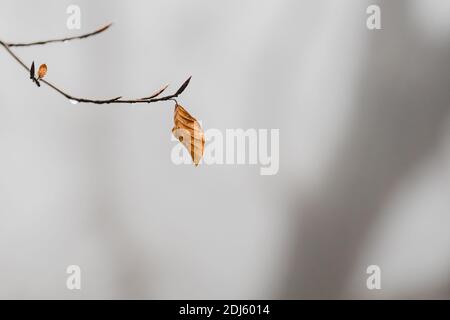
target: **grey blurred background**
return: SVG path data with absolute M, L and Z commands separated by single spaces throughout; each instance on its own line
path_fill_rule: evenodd
M 0 49 L 0 298 L 148 298 L 152 299 L 395 298 L 450 298 L 450 121 L 449 116 L 450 98 L 450 2 L 446 0 L 350 1 L 201 0 L 115 1 L 44 1 L 0 0 L 0 39 L 7 41 L 30 41 L 89 32 L 111 21 L 113 28 L 95 38 L 63 44 L 14 49 L 27 62 L 48 63 L 48 78 L 75 95 L 99 98 L 121 95 L 138 98 L 169 82 L 174 90 L 190 74 L 194 79 L 179 101 L 208 128 L 280 128 L 280 170 L 277 176 L 260 176 L 257 165 L 175 166 L 170 159 L 173 103 L 133 106 L 72 104 L 46 87 L 35 87 L 19 65 Z M 366 9 L 369 4 L 381 5 L 383 30 L 368 31 Z M 82 268 L 82 290 L 66 289 L 66 268 L 73 263 Z M 366 289 L 366 268 L 373 263 L 381 267 L 381 290 Z M 81 6 L 81 30 L 68 30 L 66 8 L 72 3 Z

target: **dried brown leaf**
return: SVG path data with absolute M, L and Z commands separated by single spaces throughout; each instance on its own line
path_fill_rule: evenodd
M 44 78 L 47 72 L 47 65 L 45 64 L 41 64 L 38 70 L 38 79 L 40 79 Z
M 203 130 L 197 120 L 188 113 L 181 105 L 177 104 L 174 111 L 174 126 L 172 132 L 177 139 L 186 147 L 190 154 L 194 164 L 197 166 L 203 156 L 205 141 L 204 134 Z

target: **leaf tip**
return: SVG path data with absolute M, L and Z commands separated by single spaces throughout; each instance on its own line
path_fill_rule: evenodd
M 191 80 L 192 76 L 190 76 L 181 86 L 177 91 L 175 94 L 175 96 L 177 96 L 181 94 L 186 89 L 189 84 Z
M 30 79 L 34 79 L 35 69 L 35 67 L 34 60 L 31 65 L 30 72 Z

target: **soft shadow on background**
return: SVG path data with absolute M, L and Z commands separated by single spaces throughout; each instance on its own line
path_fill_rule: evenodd
M 306 199 L 301 197 L 298 203 L 298 238 L 293 252 L 294 258 L 286 280 L 287 290 L 282 297 L 311 298 L 328 298 L 359 297 L 348 293 L 346 285 L 351 277 L 360 254 L 366 248 L 366 239 L 373 223 L 382 218 L 389 219 L 383 209 L 404 179 L 437 152 L 444 133 L 444 126 L 448 125 L 448 115 L 450 108 L 450 98 L 448 86 L 450 78 L 450 46 L 446 43 L 430 41 L 417 31 L 417 26 L 411 16 L 411 6 L 406 1 L 382 2 L 384 32 L 374 33 L 367 31 L 368 49 L 364 58 L 364 65 L 355 88 L 354 111 L 341 148 L 337 152 L 328 170 L 328 175 L 318 191 Z M 442 285 L 432 292 L 427 288 L 399 296 L 387 292 L 386 297 L 421 298 L 450 298 L 448 273 L 442 277 Z M 359 282 L 362 289 L 365 284 L 365 274 L 361 273 Z M 377 230 L 379 238 L 383 236 L 382 230 Z M 421 258 L 418 254 L 416 263 L 420 264 Z M 431 219 L 435 218 L 428 212 L 424 212 Z M 411 239 L 411 246 L 417 239 Z M 411 282 L 417 280 L 411 275 Z M 404 250 L 415 250 L 410 247 Z
M 314 0 L 146 1 L 17 1 L 7 0 L 0 4 L 0 39 L 8 41 L 27 41 L 86 33 L 112 21 L 114 27 L 98 37 L 70 43 L 32 48 L 18 48 L 14 51 L 27 62 L 45 63 L 49 66 L 48 79 L 76 95 L 100 98 L 121 95 L 133 97 L 149 94 L 169 82 L 174 89 L 191 74 L 194 80 L 179 101 L 209 129 L 280 128 L 280 172 L 274 176 L 260 176 L 256 165 L 175 166 L 171 161 L 172 103 L 144 106 L 113 106 L 73 105 L 45 87 L 38 89 L 4 50 L 0 52 L 1 85 L 0 94 L 0 298 L 148 298 L 152 299 L 365 298 L 450 298 L 450 220 L 449 67 L 450 6 L 447 0 L 351 1 Z M 366 7 L 375 2 L 382 7 L 382 31 L 369 31 L 366 27 Z M 366 288 L 366 268 L 373 263 L 382 269 L 382 290 L 372 292 Z M 66 290 L 66 268 L 75 263 L 82 269 L 82 291 Z M 82 11 L 82 30 L 66 29 L 66 7 L 77 3 Z

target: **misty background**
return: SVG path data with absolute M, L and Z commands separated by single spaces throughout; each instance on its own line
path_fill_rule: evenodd
M 280 170 L 276 176 L 261 176 L 256 165 L 175 165 L 171 162 L 173 102 L 144 105 L 74 105 L 45 86 L 37 88 L 4 48 L 0 50 L 0 298 L 212 299 L 339 298 L 450 298 L 450 90 L 450 2 L 445 0 L 351 1 L 200 0 L 116 1 L 42 1 L 2 0 L 0 6 L 0 40 L 22 42 L 82 34 L 114 21 L 108 32 L 85 40 L 12 50 L 27 63 L 48 64 L 47 79 L 76 96 L 95 98 L 147 96 L 169 82 L 173 91 L 191 74 L 193 81 L 178 100 L 207 129 L 280 129 Z M 381 7 L 382 30 L 369 31 L 366 27 L 366 8 L 373 3 Z M 82 267 L 81 291 L 66 289 L 66 267 L 73 264 Z M 366 267 L 373 264 L 381 267 L 381 290 L 366 289 Z M 73 3 L 81 8 L 81 30 L 68 30 L 66 8 Z

